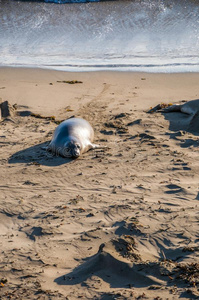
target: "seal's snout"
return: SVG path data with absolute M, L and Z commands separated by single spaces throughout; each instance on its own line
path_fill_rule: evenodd
M 72 156 L 75 158 L 79 157 L 80 156 L 80 152 L 79 149 L 74 149 L 72 152 Z
M 80 156 L 80 151 L 81 153 L 80 149 L 80 145 L 77 143 L 72 143 L 71 146 L 71 151 L 72 157 L 76 158 Z

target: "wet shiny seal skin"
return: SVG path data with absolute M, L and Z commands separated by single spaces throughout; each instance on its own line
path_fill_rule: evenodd
M 98 147 L 98 145 L 92 144 L 94 137 L 94 131 L 91 125 L 86 120 L 79 118 L 72 118 L 64 121 L 55 129 L 52 140 L 47 148 L 47 150 L 57 155 L 64 157 L 69 157 L 76 158 L 80 156 L 81 154 L 86 152 L 91 149 Z

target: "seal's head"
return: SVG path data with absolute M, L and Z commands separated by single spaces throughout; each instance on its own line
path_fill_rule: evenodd
M 63 156 L 66 157 L 72 157 L 76 158 L 80 156 L 81 151 L 81 147 L 79 143 L 75 141 L 69 141 L 71 142 L 67 142 L 64 147 L 63 152 Z

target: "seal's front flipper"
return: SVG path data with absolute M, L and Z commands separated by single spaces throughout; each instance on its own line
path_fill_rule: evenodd
M 102 146 L 99 145 L 90 143 L 88 146 L 88 150 L 99 148 Z
M 100 148 L 103 147 L 97 144 L 91 144 L 92 148 L 93 149 Z
M 90 144 L 89 149 L 89 150 L 94 149 L 110 149 L 108 148 L 110 147 L 101 145 L 95 144 Z

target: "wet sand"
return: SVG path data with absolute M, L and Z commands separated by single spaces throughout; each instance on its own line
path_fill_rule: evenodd
M 1 249 L 0 270 L 0 299 L 7 299 L 132 299 L 195 299 L 199 298 L 198 287 L 198 248 L 198 206 L 199 194 L 198 185 L 199 179 L 198 132 L 189 132 L 188 127 L 190 117 L 181 113 L 162 114 L 158 113 L 149 114 L 145 112 L 160 103 L 174 103 L 199 98 L 199 73 L 171 74 L 156 74 L 115 72 L 72 73 L 34 69 L 0 68 L 0 98 L 14 106 L 11 117 L 1 119 L 0 128 L 1 145 L 0 152 L 0 245 Z M 106 147 L 87 152 L 75 160 L 53 157 L 43 149 L 51 139 L 54 130 L 59 122 L 72 116 L 83 117 L 91 123 L 95 131 L 95 143 Z M 63 82 L 77 80 L 83 82 L 74 84 Z

